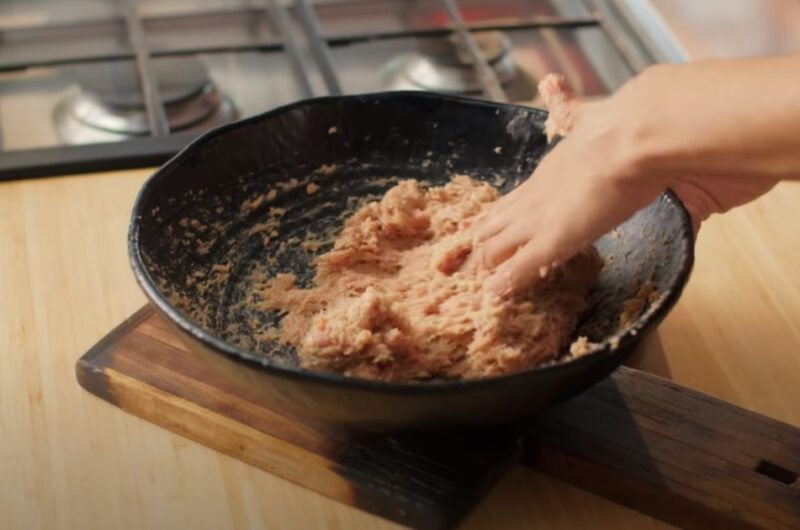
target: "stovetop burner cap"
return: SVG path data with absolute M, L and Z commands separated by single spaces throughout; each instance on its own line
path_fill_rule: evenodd
M 110 107 L 123 108 L 143 108 L 145 103 L 138 74 L 133 62 L 114 62 L 110 63 L 84 65 L 77 68 L 75 73 L 82 90 L 95 97 L 102 103 Z M 152 59 L 152 75 L 156 81 L 160 97 L 166 106 L 195 96 L 200 93 L 210 81 L 208 71 L 201 61 L 192 57 L 169 57 Z
M 65 143 L 80 144 L 123 140 L 135 136 L 148 135 L 150 128 L 137 72 L 130 62 L 116 62 L 86 65 L 76 69 L 77 83 L 54 108 L 53 115 L 56 130 Z M 170 131 L 203 130 L 232 121 L 238 114 L 232 101 L 216 87 L 203 62 L 194 57 L 154 58 L 151 73 L 158 87 Z
M 446 93 L 467 94 L 476 94 L 481 92 L 482 86 L 476 72 L 473 59 L 457 35 L 452 34 L 447 37 L 439 39 L 421 39 L 417 44 L 418 51 L 401 55 L 389 62 L 384 71 L 386 88 L 393 90 L 420 89 Z M 511 52 L 512 44 L 508 36 L 498 31 L 485 31 L 472 34 L 481 54 L 495 74 L 501 84 L 507 85 L 520 76 Z

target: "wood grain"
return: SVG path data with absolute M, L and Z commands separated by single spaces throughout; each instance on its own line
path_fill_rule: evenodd
M 675 384 L 667 380 L 623 367 L 611 377 L 574 399 L 548 411 L 526 428 L 529 445 L 528 463 L 556 477 L 684 528 L 771 529 L 791 530 L 800 526 L 800 430 L 785 424 Z
M 215 372 L 174 338 L 168 324 L 147 305 L 118 327 L 88 352 L 76 365 L 77 378 L 84 388 L 125 410 L 224 453 L 335 499 L 415 528 L 426 529 L 451 528 L 518 459 L 520 451 L 519 434 L 510 428 L 499 428 L 484 432 L 428 436 L 356 434 L 346 430 L 284 417 L 247 398 L 246 392 Z
M 527 463 L 554 476 L 684 528 L 722 527 L 736 529 L 789 530 L 800 526 L 800 430 L 641 371 L 623 367 L 584 394 L 545 413 L 534 422 L 513 428 L 456 433 L 452 435 L 360 435 L 299 419 L 286 418 L 248 398 L 248 389 L 222 377 L 174 338 L 172 327 L 148 305 L 99 342 L 76 365 L 81 386 L 127 411 L 249 463 L 338 500 L 416 528 L 451 528 L 516 460 L 524 440 Z
M 0 528 L 79 530 L 190 528 L 201 530 L 280 528 L 351 528 L 385 530 L 397 525 L 317 494 L 123 412 L 85 392 L 74 380 L 74 363 L 93 344 L 145 302 L 130 273 L 125 248 L 125 236 L 132 202 L 148 171 L 121 172 L 0 184 L 0 460 L 4 479 L 0 485 Z M 796 271 L 800 269 L 800 185 L 781 185 L 757 202 L 706 222 L 699 235 L 696 268 L 682 299 L 660 328 L 658 339 L 641 350 L 636 365 L 669 377 L 680 383 L 800 427 L 800 318 L 800 286 Z M 527 468 L 515 468 L 461 524 L 467 530 L 486 528 L 611 529 L 623 528 L 664 529 L 666 524 Z

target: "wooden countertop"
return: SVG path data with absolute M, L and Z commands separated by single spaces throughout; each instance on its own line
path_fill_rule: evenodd
M 396 525 L 332 501 L 180 437 L 119 410 L 82 390 L 74 378 L 74 362 L 98 339 L 145 302 L 128 269 L 125 237 L 132 201 L 148 171 L 122 172 L 0 184 L 0 470 L 0 528 L 57 530 L 189 528 L 197 529 L 324 528 L 389 529 Z M 695 272 L 685 293 L 654 339 L 637 356 L 633 363 L 689 386 L 800 427 L 800 199 L 800 185 L 786 184 L 751 205 L 711 220 L 701 229 Z M 463 529 L 494 528 L 668 528 L 664 524 L 529 470 L 519 469 L 504 479 L 463 525 Z

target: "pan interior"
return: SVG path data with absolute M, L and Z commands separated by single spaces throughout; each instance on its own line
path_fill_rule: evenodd
M 312 156 L 258 157 L 249 161 L 247 152 L 223 164 L 208 150 L 219 151 L 232 134 L 200 143 L 155 175 L 147 185 L 137 206 L 139 230 L 137 243 L 147 275 L 159 292 L 194 324 L 233 345 L 273 363 L 297 366 L 295 352 L 262 332 L 278 324 L 280 315 L 257 308 L 253 280 L 292 271 L 305 286 L 313 279 L 313 257 L 329 249 L 345 218 L 364 202 L 377 199 L 400 179 L 415 178 L 432 185 L 444 185 L 453 175 L 461 173 L 494 184 L 505 194 L 526 179 L 547 147 L 541 131 L 542 114 L 524 108 L 529 133 L 508 135 L 508 117 L 488 115 L 487 120 L 506 120 L 498 129 L 507 133 L 479 141 L 457 132 L 411 136 L 400 133 L 391 142 L 391 128 L 375 133 L 374 128 L 341 135 L 324 121 L 322 138 L 339 135 Z M 616 331 L 623 302 L 634 297 L 641 285 L 650 280 L 663 295 L 675 286 L 687 249 L 680 207 L 672 197 L 665 194 L 596 244 L 606 263 L 576 333 L 599 343 Z M 256 121 L 243 128 L 267 126 Z M 320 190 L 309 194 L 310 182 Z M 254 149 L 246 145 L 237 149 Z

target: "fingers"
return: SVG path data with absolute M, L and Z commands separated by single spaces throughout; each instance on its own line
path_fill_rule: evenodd
M 506 204 L 493 204 L 491 208 L 483 215 L 477 221 L 476 233 L 478 241 L 484 241 L 496 235 L 504 230 L 508 225 L 513 217 L 510 215 L 511 207 L 511 201 L 506 201 Z
M 493 265 L 488 265 L 486 250 L 484 242 L 493 238 L 507 229 L 514 219 L 513 211 L 516 200 L 514 196 L 520 190 L 518 188 L 507 195 L 502 197 L 490 205 L 483 213 L 479 215 L 474 224 L 475 228 L 475 247 L 463 266 L 462 270 L 480 269 L 492 267 L 496 264 L 496 256 L 492 260 Z
M 495 219 L 495 228 L 491 231 L 486 231 L 484 226 L 484 232 L 478 232 L 473 243 L 473 248 L 460 270 L 475 270 L 488 268 L 487 264 L 485 248 L 483 241 L 503 231 L 506 225 L 501 225 L 499 220 Z
M 485 241 L 482 246 L 483 256 L 483 265 L 491 269 L 501 264 L 515 254 L 520 247 L 527 243 L 531 236 L 528 223 L 513 223 L 508 225 L 499 233 Z
M 552 258 L 549 254 L 547 245 L 535 238 L 530 240 L 511 257 L 498 267 L 486 282 L 486 290 L 498 296 L 503 296 L 514 293 L 523 288 L 529 288 L 533 286 L 546 276 L 549 267 L 541 265 L 544 263 L 550 263 Z
M 507 207 L 490 212 L 485 218 L 479 219 L 476 232 L 476 245 L 465 264 L 465 268 L 470 269 L 476 268 L 487 269 L 493 268 L 509 257 L 526 241 L 527 237 L 524 230 L 513 220 L 519 216 L 513 203 Z
M 467 266 L 493 268 L 509 259 L 530 237 L 529 230 L 525 227 L 532 223 L 521 224 L 517 222 L 520 217 L 530 217 L 529 208 L 519 208 L 520 204 L 524 204 L 532 186 L 533 179 L 529 179 L 516 189 L 494 202 L 477 221 L 477 240 L 482 243 L 472 254 L 467 262 Z M 565 135 L 573 127 L 576 110 L 580 103 L 574 96 L 563 75 L 557 74 L 549 74 L 540 83 L 538 89 L 551 113 L 545 126 L 548 139 L 552 139 L 555 134 Z

